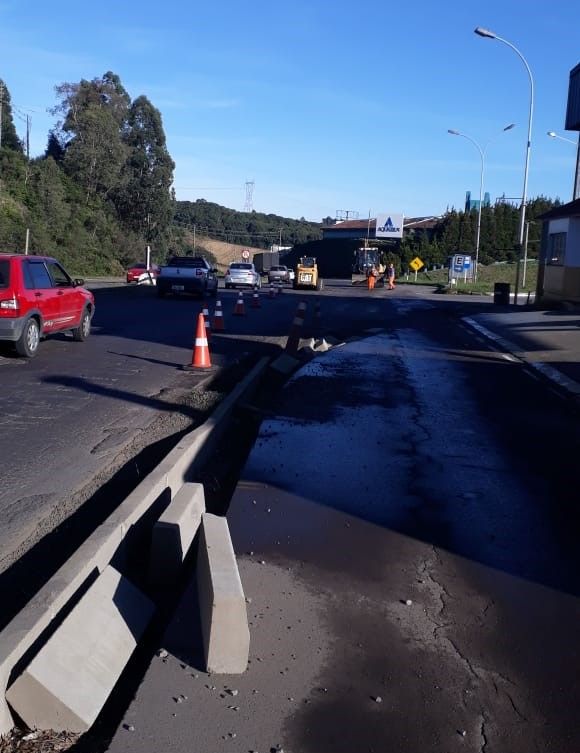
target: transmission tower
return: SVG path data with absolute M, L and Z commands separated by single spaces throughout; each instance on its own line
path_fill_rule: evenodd
M 359 212 L 352 210 L 336 210 L 336 221 L 342 221 L 352 219 L 359 219 Z
M 245 197 L 244 212 L 253 212 L 253 193 L 255 184 L 253 180 L 251 181 L 246 181 L 245 186 Z

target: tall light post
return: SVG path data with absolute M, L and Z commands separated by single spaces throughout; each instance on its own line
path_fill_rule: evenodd
M 479 253 L 480 246 L 481 222 L 483 199 L 483 186 L 484 178 L 485 156 L 487 148 L 494 139 L 490 139 L 482 149 L 478 143 L 471 137 L 461 132 L 454 129 L 448 129 L 449 134 L 465 138 L 475 146 L 479 152 L 481 160 L 480 185 L 478 216 L 476 238 L 475 265 L 474 274 L 474 282 L 477 282 Z M 503 128 L 502 132 L 508 131 L 515 127 L 514 122 Z
M 572 201 L 580 198 L 580 134 L 578 142 L 568 138 L 559 135 L 553 131 L 548 131 L 547 135 L 552 138 L 561 140 L 569 143 L 573 145 L 577 148 L 577 152 L 575 176 Z
M 486 38 L 494 39 L 503 43 L 509 47 L 516 53 L 523 63 L 529 76 L 530 88 L 530 94 L 528 124 L 528 135 L 526 148 L 525 165 L 519 228 L 519 247 L 514 296 L 514 305 L 517 305 L 519 285 L 520 262 L 524 238 L 526 207 L 527 189 L 532 133 L 532 126 L 534 102 L 534 82 L 531 70 L 524 56 L 515 45 L 491 31 L 481 27 L 477 27 L 474 31 L 479 36 Z

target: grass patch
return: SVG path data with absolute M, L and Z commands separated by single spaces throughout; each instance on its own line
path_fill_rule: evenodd
M 492 293 L 496 282 L 510 283 L 512 293 L 515 287 L 516 272 L 517 264 L 513 263 L 496 264 L 485 266 L 479 263 L 478 283 L 458 282 L 452 289 L 459 293 L 475 293 L 479 294 Z M 398 282 L 416 285 L 431 286 L 435 285 L 443 289 L 448 287 L 448 269 L 438 270 L 418 273 L 416 282 L 413 272 L 401 277 Z M 520 267 L 520 292 L 535 291 L 538 271 L 538 260 L 528 260 L 527 264 L 525 285 L 522 284 L 523 263 Z

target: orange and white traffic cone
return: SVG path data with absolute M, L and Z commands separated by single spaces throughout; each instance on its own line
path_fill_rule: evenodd
M 201 368 L 211 368 L 211 362 L 205 324 L 203 313 L 199 313 L 198 317 L 195 341 L 193 351 L 191 366 L 186 368 L 194 369 Z
M 237 316 L 245 316 L 245 309 L 243 297 L 243 293 L 241 291 L 238 296 L 237 302 L 236 302 L 233 314 Z
M 286 344 L 286 351 L 293 352 L 297 352 L 305 316 L 307 306 L 305 302 L 300 302 L 297 309 Z
M 206 304 L 202 310 L 206 332 L 206 334 L 208 341 L 211 339 L 211 330 L 210 317 L 208 308 Z
M 214 332 L 223 331 L 225 330 L 225 326 L 221 302 L 218 298 L 216 301 L 213 322 L 213 328 Z
M 261 308 L 260 298 L 257 287 L 256 289 L 255 287 L 254 290 L 251 304 L 252 308 Z

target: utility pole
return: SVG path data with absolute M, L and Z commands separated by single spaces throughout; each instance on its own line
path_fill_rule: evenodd
M 28 160 L 29 158 L 30 135 L 30 117 L 27 113 L 26 118 L 26 154 Z

